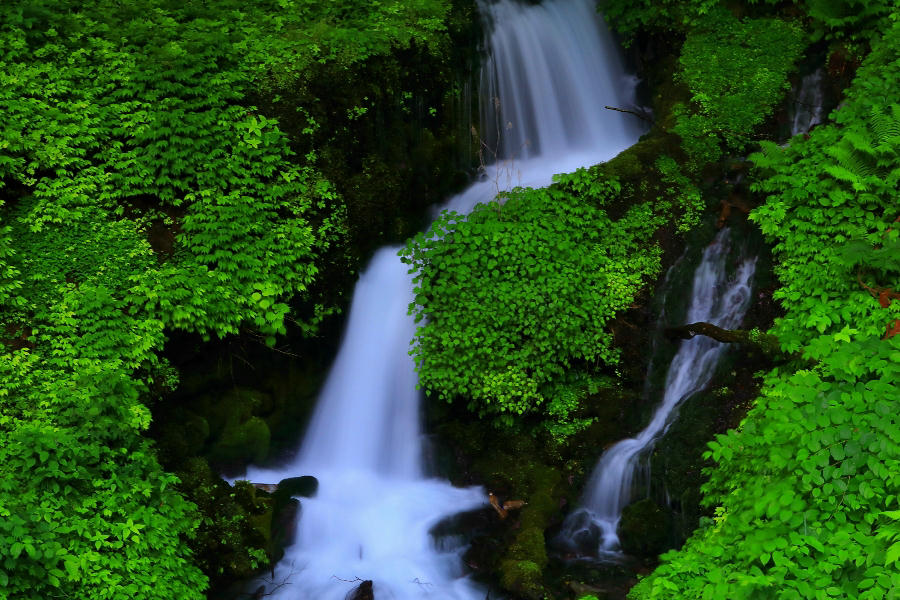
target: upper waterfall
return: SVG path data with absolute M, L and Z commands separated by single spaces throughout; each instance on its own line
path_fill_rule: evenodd
M 617 152 L 631 144 L 641 132 L 642 123 L 634 117 L 608 110 L 603 106 L 630 107 L 634 102 L 635 78 L 626 74 L 621 53 L 606 25 L 596 12 L 596 2 L 592 0 L 555 0 L 536 5 L 480 0 L 479 4 L 488 26 L 488 56 L 482 72 L 481 117 L 483 140 L 503 158 L 547 157 L 577 151 L 592 151 L 615 146 Z

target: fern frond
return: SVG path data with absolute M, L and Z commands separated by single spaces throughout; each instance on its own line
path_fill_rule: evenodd
M 852 146 L 854 150 L 873 157 L 876 153 L 876 150 L 872 143 L 872 138 L 867 130 L 848 129 L 844 131 L 843 139 Z
M 872 156 L 864 153 L 851 146 L 847 141 L 842 140 L 842 143 L 834 145 L 827 149 L 826 153 L 833 158 L 842 169 L 850 172 L 858 179 L 875 176 L 879 175 L 879 171 L 874 156 L 875 152 L 872 148 Z M 845 181 L 850 181 L 843 177 L 837 177 Z
M 784 151 L 782 147 L 772 141 L 762 140 L 760 143 L 760 152 L 754 153 L 751 158 L 756 165 L 761 168 L 771 168 L 784 161 Z
M 890 108 L 890 115 L 876 108 L 872 109 L 870 120 L 871 127 L 877 144 L 887 143 L 892 138 L 900 137 L 900 106 L 893 104 Z
M 861 178 L 853 171 L 838 164 L 830 164 L 824 166 L 823 170 L 836 179 L 850 184 L 855 187 L 862 183 Z

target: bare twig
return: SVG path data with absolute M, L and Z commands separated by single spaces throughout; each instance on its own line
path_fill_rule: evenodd
M 360 579 L 358 576 L 353 579 L 345 579 L 335 576 L 337 575 L 332 575 L 332 578 L 340 581 L 350 583 L 354 583 L 358 582 L 361 583 L 365 581 L 365 580 Z
M 253 600 L 258 600 L 265 597 L 274 595 L 278 590 L 287 585 L 290 585 L 290 578 L 296 573 L 303 570 L 302 568 L 298 571 L 292 562 L 290 572 L 285 577 L 267 592 L 263 591 L 267 588 L 262 586 L 252 593 L 245 593 L 241 596 L 245 596 Z M 274 569 L 273 569 L 271 578 L 262 580 L 267 584 L 271 584 L 274 583 Z

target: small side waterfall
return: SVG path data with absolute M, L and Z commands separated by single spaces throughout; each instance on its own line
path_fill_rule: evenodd
M 795 91 L 794 98 L 789 113 L 791 120 L 791 127 L 790 132 L 791 136 L 807 132 L 814 126 L 822 122 L 824 109 L 823 71 L 821 67 L 802 78 L 800 85 Z
M 470 580 L 461 560 L 465 548 L 449 543 L 436 544 L 428 531 L 447 516 L 487 504 L 487 496 L 481 488 L 454 488 L 448 482 L 427 477 L 422 464 L 423 445 L 415 370 L 408 351 L 416 326 L 406 309 L 413 299 L 411 277 L 393 247 L 379 249 L 357 283 L 343 342 L 325 385 L 301 447 L 292 463 L 277 469 L 250 468 L 245 476 L 253 481 L 274 482 L 293 476 L 314 475 L 320 483 L 317 497 L 303 500 L 296 538 L 274 572 L 274 587 L 266 592 L 275 600 L 342 600 L 362 581 L 372 580 L 376 599 L 409 600 L 427 597 L 442 600 L 482 600 L 486 592 Z M 642 131 L 632 117 L 602 109 L 604 104 L 624 106 L 632 101 L 633 86 L 625 76 L 618 50 L 590 0 L 549 0 L 540 5 L 520 5 L 509 0 L 479 4 L 492 29 L 487 44 L 490 56 L 487 80 L 499 82 L 481 102 L 492 106 L 494 94 L 518 111 L 503 117 L 516 120 L 516 134 L 533 142 L 526 160 L 516 157 L 514 185 L 544 186 L 552 182 L 552 175 L 607 160 L 635 142 Z M 487 176 L 443 206 L 463 214 L 494 197 L 509 165 L 494 165 L 487 168 Z
M 581 554 L 598 554 L 602 559 L 619 557 L 618 525 L 623 509 L 631 500 L 633 477 L 641 457 L 666 430 L 678 405 L 684 400 L 704 388 L 710 381 L 726 345 L 706 337 L 699 336 L 682 342 L 667 371 L 662 400 L 647 427 L 634 438 L 622 440 L 609 448 L 602 454 L 589 480 L 579 508 L 567 517 L 560 534 L 560 543 Z M 755 270 L 756 258 L 746 258 L 741 261 L 733 275 L 729 278 L 726 261 L 729 255 L 730 229 L 721 230 L 703 253 L 702 259 L 694 274 L 689 307 L 684 323 L 707 322 L 729 329 L 739 325 L 751 301 L 751 281 Z

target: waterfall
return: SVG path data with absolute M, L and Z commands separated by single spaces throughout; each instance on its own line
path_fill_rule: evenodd
M 617 48 L 604 22 L 596 16 L 596 2 L 583 0 L 546 2 L 537 6 L 504 1 L 494 3 L 482 0 L 479 4 L 491 30 L 488 46 L 490 50 L 482 75 L 482 89 L 486 102 L 482 102 L 481 118 L 487 142 L 501 148 L 500 155 L 518 159 L 539 156 L 546 158 L 579 150 L 593 152 L 611 145 L 627 148 L 640 124 L 634 117 L 623 119 L 603 107 L 607 105 L 629 108 L 633 102 L 632 91 L 636 82 L 623 71 Z
M 802 78 L 801 83 L 794 93 L 794 99 L 790 106 L 789 112 L 791 121 L 791 136 L 807 132 L 814 126 L 822 122 L 823 116 L 824 93 L 823 84 L 823 71 L 821 67 Z
M 465 548 L 453 543 L 436 544 L 429 532 L 436 523 L 455 513 L 487 505 L 487 496 L 480 487 L 456 488 L 445 481 L 428 477 L 422 464 L 423 444 L 414 364 L 407 352 L 416 327 L 406 308 L 413 300 L 411 278 L 393 246 L 378 251 L 362 274 L 355 290 L 344 337 L 300 448 L 291 463 L 279 469 L 250 468 L 245 478 L 269 483 L 293 476 L 314 475 L 320 483 L 316 497 L 302 500 L 295 541 L 276 568 L 269 592 L 274 599 L 341 600 L 362 581 L 373 580 L 374 597 L 407 600 L 426 597 L 444 600 L 482 600 L 486 593 L 468 577 L 461 558 Z M 503 118 L 516 119 L 516 134 L 533 142 L 527 157 L 514 161 L 516 185 L 549 185 L 553 175 L 609 159 L 636 141 L 642 130 L 633 117 L 602 109 L 603 105 L 628 105 L 633 91 L 610 37 L 591 0 L 551 0 L 535 7 L 504 0 L 479 5 L 489 24 L 489 58 L 483 79 L 495 82 L 481 104 L 494 105 L 494 97 L 517 108 L 515 113 L 503 109 Z M 511 172 L 508 162 L 488 167 L 486 177 L 446 203 L 445 208 L 467 213 L 476 203 L 490 201 L 500 188 L 500 179 Z
M 640 458 L 665 431 L 680 403 L 709 384 L 726 345 L 706 337 L 700 336 L 682 342 L 670 365 L 665 378 L 663 397 L 650 422 L 636 437 L 619 441 L 602 454 L 589 480 L 579 508 L 567 517 L 560 534 L 560 544 L 579 553 L 597 554 L 602 558 L 616 559 L 620 554 L 617 529 L 623 508 L 631 501 L 632 481 Z M 756 258 L 743 258 L 729 278 L 727 264 L 730 247 L 730 229 L 721 230 L 703 253 L 701 261 L 694 273 L 689 307 L 684 323 L 709 322 L 726 329 L 738 327 L 751 301 L 751 281 L 755 270 Z

